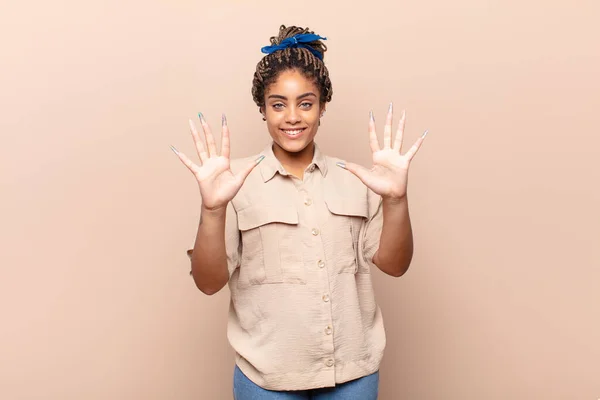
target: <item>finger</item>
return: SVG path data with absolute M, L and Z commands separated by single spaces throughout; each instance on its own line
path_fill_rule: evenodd
M 335 163 L 340 167 L 346 169 L 352 173 L 359 178 L 362 182 L 366 184 L 366 182 L 368 179 L 369 169 L 366 168 L 360 165 L 353 163 L 341 162 L 337 162 L 339 163 Z
M 230 148 L 229 131 L 225 114 L 223 114 L 222 117 L 222 128 L 221 151 L 221 155 L 229 160 L 230 156 Z
M 404 109 L 402 115 L 402 116 L 399 122 L 399 123 L 394 143 L 393 149 L 399 151 L 397 152 L 401 152 L 401 150 L 405 125 L 405 120 L 406 114 Z
M 250 163 L 243 169 L 239 171 L 236 175 L 239 181 L 243 184 L 247 177 L 252 171 L 265 157 L 264 155 L 260 155 L 256 160 L 251 163 Z
M 415 155 L 421 146 L 428 132 L 429 131 L 425 131 L 424 133 L 409 150 L 405 155 L 409 160 L 410 162 Z
M 196 148 L 199 157 L 202 163 L 204 163 L 209 157 L 209 156 L 205 149 L 201 139 L 193 121 L 189 118 L 189 124 L 190 128 Z
M 370 112 L 369 129 L 369 133 L 370 145 L 372 152 L 376 152 L 380 150 L 380 149 L 377 137 L 374 118 L 372 111 Z
M 203 130 L 205 134 L 209 157 L 214 157 L 218 156 L 216 146 L 215 140 L 213 135 L 208 124 L 201 113 L 197 113 L 200 119 Z
M 384 129 L 384 149 L 390 149 L 391 147 L 391 133 L 392 129 L 393 111 L 393 104 L 391 103 L 390 102 L 389 106 Z
M 191 172 L 195 174 L 197 169 L 197 167 L 185 154 L 178 151 L 175 147 L 171 146 L 171 148 L 173 151 L 183 163 Z

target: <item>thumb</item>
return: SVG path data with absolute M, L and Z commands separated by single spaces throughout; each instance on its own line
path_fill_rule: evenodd
M 245 181 L 247 177 L 252 171 L 265 157 L 266 156 L 262 155 L 242 169 L 236 174 L 236 178 L 240 181 L 241 185 Z
M 352 173 L 356 176 L 365 184 L 368 179 L 369 169 L 357 164 L 349 162 L 338 162 L 335 164 L 342 168 L 347 170 Z

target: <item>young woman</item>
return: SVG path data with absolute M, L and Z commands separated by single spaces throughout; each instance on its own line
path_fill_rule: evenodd
M 407 201 L 407 181 L 409 164 L 424 139 L 426 132 L 405 154 L 401 155 L 404 113 L 392 143 L 392 105 L 385 121 L 383 148 L 379 146 L 372 112 L 369 123 L 370 145 L 373 155 L 373 165 L 371 169 L 322 154 L 314 140 L 327 104 L 332 99 L 332 86 L 323 59 L 325 39 L 304 28 L 281 26 L 278 37 L 271 37 L 271 45 L 261 49 L 267 54 L 258 64 L 254 76 L 252 93 L 271 137 L 269 143 L 259 155 L 230 161 L 229 131 L 223 115 L 221 155 L 217 150 L 211 130 L 200 113 L 200 121 L 206 140 L 205 146 L 191 120 L 190 127 L 200 160 L 199 166 L 173 148 L 176 154 L 194 175 L 199 185 L 202 200 L 200 224 L 193 249 L 187 250 L 191 260 L 191 273 L 198 288 L 205 294 L 215 294 L 228 283 L 231 295 L 228 329 L 228 338 L 236 353 L 234 377 L 234 399 L 377 399 L 379 368 L 386 342 L 381 312 L 375 301 L 370 272 L 375 267 L 396 278 L 407 272 L 412 257 L 413 241 Z

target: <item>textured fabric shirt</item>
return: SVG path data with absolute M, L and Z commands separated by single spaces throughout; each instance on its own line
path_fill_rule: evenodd
M 234 173 L 260 155 L 266 157 L 250 174 L 241 189 L 227 207 L 225 235 L 231 297 L 227 332 L 229 341 L 236 353 L 236 365 L 257 385 L 269 390 L 301 390 L 331 386 L 368 375 L 379 369 L 386 341 L 381 311 L 375 300 L 371 279 L 372 259 L 379 245 L 382 223 L 381 198 L 370 190 L 350 172 L 337 166 L 336 162 L 341 160 L 323 155 L 316 144 L 313 161 L 305 170 L 303 180 L 288 174 L 274 155 L 271 142 L 259 155 L 232 161 L 231 166 Z

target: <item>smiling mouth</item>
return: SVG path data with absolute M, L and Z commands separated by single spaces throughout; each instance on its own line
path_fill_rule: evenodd
M 291 136 L 296 136 L 303 132 L 306 128 L 301 128 L 299 129 L 281 129 L 286 135 Z

